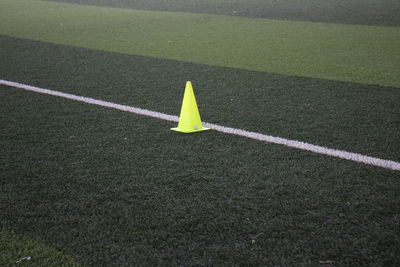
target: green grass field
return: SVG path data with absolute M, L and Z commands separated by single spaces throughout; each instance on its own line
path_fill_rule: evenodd
M 174 123 L 0 85 L 0 266 L 37 266 L 64 265 L 69 266 L 198 265 L 331 266 L 395 266 L 400 264 L 400 172 L 212 131 L 185 136 L 170 130 Z M 0 79 L 12 81 L 175 115 L 179 114 L 185 81 L 192 80 L 203 121 L 400 162 L 400 33 L 397 1 L 280 1 L 189 1 L 94 0 L 80 1 L 1 0 L 0 7 Z M 17 261 L 30 255 L 30 260 Z
M 3 0 L 1 33 L 5 35 L 101 50 L 219 66 L 328 79 L 400 87 L 400 29 L 396 27 L 364 26 L 270 20 L 227 16 L 120 9 L 33 1 L 29 0 Z M 22 4 L 27 7 L 21 9 Z

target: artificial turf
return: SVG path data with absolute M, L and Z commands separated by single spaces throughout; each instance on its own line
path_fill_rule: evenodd
M 51 247 L 42 244 L 36 241 L 20 235 L 11 230 L 7 231 L 3 229 L 0 233 L 0 263 L 3 266 L 73 266 L 77 267 L 86 266 L 69 256 L 65 255 Z
M 271 266 L 363 265 L 394 266 L 400 264 L 399 209 L 400 176 L 397 172 L 210 131 L 194 135 L 181 135 L 169 130 L 174 124 L 167 122 L 0 85 L 0 236 L 9 256 L 0 258 L 0 265 L 13 265 L 20 255 L 15 251 L 33 245 L 32 262 L 38 255 L 44 265 L 53 262 L 55 255 L 68 255 L 66 264 L 77 264 L 125 266 L 138 265 L 264 265 Z M 310 78 L 207 65 L 82 48 L 17 38 L 1 35 L 0 40 L 0 78 L 71 93 L 178 115 L 185 81 L 192 80 L 202 117 L 206 121 L 399 161 L 400 142 L 398 134 L 400 130 L 399 88 Z
M 381 265 L 398 264 L 398 209 L 399 175 L 395 172 L 277 146 L 212 132 L 194 136 L 181 136 L 169 130 L 169 123 L 87 105 L 2 87 L 1 93 L 4 102 L 1 108 L 3 129 L 1 145 L 5 154 L 1 164 L 2 186 L 1 199 L 2 225 L 71 255 L 80 261 L 95 265 L 127 265 L 136 263 L 178 265 L 233 264 L 310 265 L 329 260 L 338 264 L 360 265 L 372 262 Z
M 400 87 L 400 30 L 396 27 L 369 26 L 286 21 L 200 14 L 138 10 L 25 0 L 4 0 L 0 3 L 2 20 L 0 27 L 0 34 L 17 37 L 101 50 L 219 66 L 335 80 Z
M 400 2 L 396 0 L 287 0 L 180 0 L 165 0 L 161 1 L 157 0 L 51 0 L 53 1 L 75 3 L 86 5 L 95 5 L 150 10 L 159 10 L 179 12 L 205 13 L 210 14 L 265 18 L 287 20 L 322 22 L 348 24 L 374 25 L 391 26 L 400 26 Z
M 2 100 L 1 113 L 1 200 L 2 226 L 75 257 L 78 261 L 93 265 L 126 265 L 140 263 L 147 265 L 246 265 L 312 265 L 330 261 L 337 265 L 398 264 L 398 196 L 400 173 L 369 166 L 213 132 L 186 136 L 170 131 L 171 123 L 10 88 L 2 86 L 0 91 Z M 203 118 L 211 121 L 268 133 L 273 132 L 289 137 L 300 133 L 315 141 L 329 139 L 323 144 L 332 145 L 344 142 L 349 149 L 373 150 L 370 154 L 398 159 L 397 143 L 387 140 L 396 133 L 389 133 L 384 150 L 378 140 L 371 145 L 355 144 L 353 140 L 366 137 L 361 134 L 355 137 L 345 128 L 360 131 L 363 125 L 356 125 L 352 115 L 342 112 L 344 101 L 353 103 L 365 122 L 371 116 L 363 113 L 372 106 L 359 105 L 375 95 L 383 100 L 374 103 L 375 109 L 398 112 L 398 107 L 392 106 L 390 94 L 397 93 L 397 89 L 284 76 L 124 55 L 5 37 L 1 37 L 2 78 L 73 93 L 178 114 L 185 78 L 199 79 L 194 84 Z M 368 137 L 372 140 L 388 130 L 396 131 L 396 115 L 385 120 L 370 120 L 370 124 L 383 123 Z M 307 123 L 320 120 L 322 130 L 318 133 Z M 332 94 L 312 94 L 313 85 Z M 332 126 L 339 122 L 348 125 L 335 132 Z M 329 122 L 321 120 L 328 114 L 334 117 Z M 276 110 L 270 110 L 269 105 L 279 106 L 290 102 Z M 351 91 L 356 94 L 342 99 L 343 94 Z M 298 117 L 284 116 L 290 111 Z M 303 90 L 293 89 L 303 83 Z M 324 99 L 331 99 L 331 104 L 326 104 Z M 311 113 L 303 109 L 314 108 Z
M 393 160 L 400 160 L 399 150 L 400 112 L 398 104 L 400 93 L 399 88 L 367 85 L 297 77 L 261 72 L 250 71 L 142 57 L 84 49 L 13 38 L 4 36 L 0 38 L 3 49 L 0 53 L 4 63 L 0 67 L 2 78 L 75 94 L 138 107 L 175 115 L 179 115 L 184 86 L 187 80 L 192 80 L 203 120 L 223 125 L 307 142 L 320 145 Z M 39 68 L 41 72 L 31 72 Z

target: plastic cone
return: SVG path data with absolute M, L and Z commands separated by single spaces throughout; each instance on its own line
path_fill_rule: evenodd
M 202 131 L 210 129 L 203 127 L 197 105 L 191 82 L 187 81 L 184 94 L 178 125 L 178 127 L 170 129 L 172 130 L 184 133 L 190 133 Z

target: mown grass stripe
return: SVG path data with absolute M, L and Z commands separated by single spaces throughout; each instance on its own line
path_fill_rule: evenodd
M 322 22 L 351 24 L 374 25 L 400 26 L 400 2 L 396 0 L 367 0 L 350 0 L 346 1 L 338 0 L 321 1 L 315 0 L 243 0 L 165 0 L 89 0 L 47 0 L 50 1 L 76 3 L 84 5 L 96 5 L 114 7 L 151 10 L 200 13 L 208 13 L 212 14 L 263 18 Z
M 241 136 L 260 141 L 282 145 L 289 147 L 325 155 L 339 158 L 384 168 L 393 170 L 400 171 L 400 162 L 388 160 L 367 156 L 361 154 L 344 151 L 311 144 L 295 140 L 291 140 L 259 133 L 238 129 L 205 122 L 204 125 L 210 128 L 223 133 Z M 37 87 L 12 81 L 2 80 L 0 78 L 0 84 L 48 95 L 56 96 L 85 103 L 111 108 L 136 114 L 174 122 L 178 122 L 179 117 L 172 115 L 162 113 L 130 106 L 118 104 L 97 99 L 90 98 Z
M 205 64 L 218 66 L 335 80 L 400 87 L 400 29 L 396 27 L 387 27 L 333 24 L 246 18 L 214 15 L 122 9 L 49 2 L 18 0 L 2 0 L 0 4 L 0 34 L 16 37 L 107 51 Z

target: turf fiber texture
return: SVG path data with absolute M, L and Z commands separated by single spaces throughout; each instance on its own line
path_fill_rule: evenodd
M 384 264 L 397 262 L 395 255 L 398 244 L 398 203 L 396 196 L 399 190 L 399 173 L 317 155 L 212 132 L 191 136 L 180 136 L 169 130 L 170 123 L 9 88 L 2 88 L 2 179 L 2 224 L 50 245 L 89 264 L 128 264 L 134 262 L 176 264 L 313 264 L 325 259 L 344 264 L 360 264 L 370 262 Z M 287 117 L 281 129 L 272 122 L 281 120 L 258 105 L 257 99 L 270 99 L 264 95 L 279 87 L 282 103 L 291 98 L 290 84 L 325 85 L 330 92 L 341 90 L 343 83 L 289 77 L 246 71 L 240 73 L 240 80 L 254 81 L 257 77 L 260 85 L 266 74 L 275 85 L 250 95 L 246 81 L 239 87 L 223 86 L 223 82 L 238 76 L 238 70 L 226 69 L 86 50 L 3 37 L 2 46 L 12 43 L 2 57 L 18 58 L 21 65 L 8 64 L 1 69 L 6 78 L 65 91 L 177 114 L 181 100 L 184 78 L 198 78 L 198 97 L 203 117 L 211 121 L 280 134 L 294 135 L 293 127 L 304 128 L 304 121 Z M 349 116 L 347 129 L 330 135 L 329 123 L 321 123 L 327 127 L 321 134 L 320 139 L 331 137 L 325 144 L 333 145 L 337 138 L 344 140 L 352 136 L 354 120 Z M 293 104 L 282 106 L 279 113 L 291 106 L 295 114 L 308 106 Z M 370 139 L 393 126 L 391 122 L 376 128 Z M 346 84 L 352 88 L 391 90 L 396 93 L 396 89 Z M 385 150 L 384 154 L 395 159 L 398 149 Z M 309 128 L 300 132 L 312 138 L 319 139 Z M 338 113 L 331 122 L 340 121 L 346 124 L 345 117 Z M 377 141 L 371 154 L 379 155 L 382 151 Z M 318 99 L 308 103 L 322 110 L 333 105 L 314 105 Z M 300 90 L 296 93 L 309 98 L 309 91 Z M 358 149 L 350 140 L 347 148 Z M 322 113 L 312 112 L 315 121 Z M 24 50 L 31 55 L 28 61 Z
M 17 244 L 33 242 L 35 247 L 47 248 L 55 254 L 71 255 L 75 259 L 68 261 L 94 265 L 249 265 L 314 266 L 323 263 L 338 265 L 399 265 L 399 173 L 382 169 L 210 131 L 195 135 L 180 135 L 169 130 L 171 123 L 53 97 L 1 86 L 0 201 L 2 246 L 11 239 Z M 0 36 L 1 78 L 177 115 L 180 107 L 185 80 L 192 80 L 203 119 L 207 121 L 399 161 L 399 88 L 298 77 L 105 52 Z M 17 255 L 14 250 L 11 257 L 0 258 L 2 265 L 8 265 Z M 40 264 L 33 255 L 30 264 Z
M 36 241 L 17 234 L 13 230 L 7 231 L 3 229 L 0 233 L 0 263 L 4 266 L 73 266 L 80 267 L 85 265 L 77 261 L 70 256 L 65 255 L 51 247 L 46 246 Z
M 3 0 L 0 4 L 0 15 L 2 19 L 0 26 L 0 34 L 17 37 L 69 45 L 107 51 L 219 66 L 335 80 L 400 87 L 400 29 L 396 27 L 368 26 L 288 21 L 202 14 L 151 11 L 78 5 L 49 2 L 22 0 Z
M 291 0 L 215 0 L 165 0 L 161 1 L 157 0 L 51 0 L 54 1 L 83 4 L 84 5 L 98 5 L 125 8 L 141 9 L 148 10 L 157 10 L 213 14 L 235 16 L 266 18 L 287 20 L 306 21 L 335 23 L 348 24 L 373 25 L 400 26 L 400 18 L 398 15 L 400 11 L 400 3 L 395 0 L 353 0 L 349 1 L 343 0 L 299 0 L 295 1 Z

